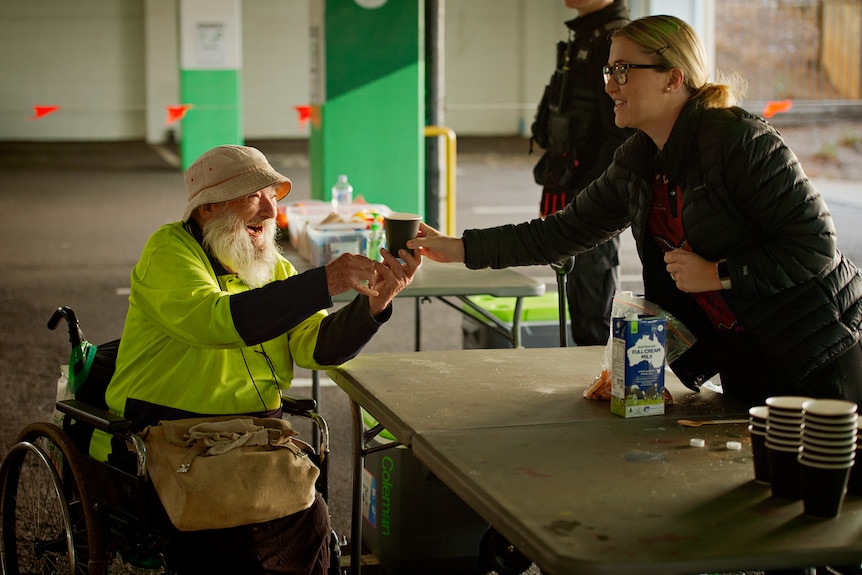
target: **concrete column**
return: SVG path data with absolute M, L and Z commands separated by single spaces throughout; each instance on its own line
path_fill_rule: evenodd
M 181 122 L 166 126 L 166 107 L 179 104 L 178 22 L 177 0 L 146 0 L 144 16 L 146 119 L 146 128 L 145 141 L 150 144 L 162 144 L 168 140 L 168 132 L 172 131 L 178 140 L 181 135 Z

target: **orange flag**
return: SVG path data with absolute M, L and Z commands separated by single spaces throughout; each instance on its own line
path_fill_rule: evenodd
M 34 106 L 34 115 L 29 119 L 38 119 L 46 116 L 60 109 L 60 106 L 40 106 L 36 105 L 38 106 Z
M 311 106 L 307 105 L 302 105 L 298 106 L 293 106 L 298 115 L 298 119 L 300 128 L 305 127 L 306 123 L 311 117 Z
M 763 112 L 763 117 L 768 118 L 772 117 L 777 113 L 781 113 L 789 111 L 792 107 L 792 100 L 783 100 L 779 101 L 771 101 L 767 103 Z
M 169 125 L 178 121 L 182 119 L 186 115 L 187 111 L 193 107 L 192 105 L 181 105 L 177 106 L 166 106 L 167 112 L 166 125 Z

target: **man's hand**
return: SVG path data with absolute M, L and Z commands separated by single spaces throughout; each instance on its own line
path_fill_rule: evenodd
M 325 265 L 329 296 L 335 296 L 350 290 L 354 290 L 370 297 L 379 295 L 377 290 L 371 287 L 375 283 L 376 262 L 364 256 L 346 253 Z
M 465 258 L 464 244 L 462 239 L 448 236 L 431 227 L 424 223 L 420 222 L 420 226 L 417 238 L 409 240 L 406 245 L 409 249 L 420 250 L 422 255 L 432 260 L 440 262 L 464 262 Z
M 375 278 L 370 287 L 376 291 L 378 295 L 369 296 L 370 313 L 375 316 L 382 312 L 399 292 L 410 284 L 421 262 L 421 257 L 418 253 L 414 256 L 407 250 L 401 250 L 399 256 L 404 262 L 403 264 L 385 249 L 381 248 L 380 252 L 384 259 L 384 262 L 375 262 L 376 272 Z

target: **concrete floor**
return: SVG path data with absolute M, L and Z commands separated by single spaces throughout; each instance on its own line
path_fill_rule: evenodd
M 148 235 L 160 224 L 178 219 L 186 200 L 181 176 L 170 150 L 133 143 L 50 143 L 30 144 L 0 143 L 0 258 L 5 276 L 0 288 L 0 391 L 4 407 L 0 420 L 0 458 L 5 454 L 21 427 L 30 422 L 50 417 L 60 364 L 68 360 L 68 339 L 64 333 L 50 332 L 44 326 L 56 306 L 68 305 L 77 311 L 88 340 L 98 343 L 119 337 L 125 313 L 128 276 Z M 524 221 L 537 216 L 539 189 L 532 180 L 532 167 L 538 157 L 528 155 L 528 142 L 521 138 L 462 138 L 458 140 L 456 230 Z M 323 375 L 320 410 L 330 424 L 332 439 L 330 504 L 334 529 L 343 536 L 350 536 L 351 419 L 348 398 Z M 290 202 L 309 198 L 309 171 L 306 141 L 263 141 L 247 143 L 261 148 L 275 166 L 294 181 Z M 422 303 L 422 348 L 428 351 L 462 348 L 461 314 L 438 302 Z M 398 299 L 392 319 L 362 353 L 404 352 L 413 350 L 414 300 Z M 629 231 L 624 233 L 621 252 L 622 289 L 641 290 L 640 267 Z M 550 291 L 556 290 L 556 278 L 549 265 L 521 269 L 545 282 Z M 299 371 L 296 392 L 310 394 L 310 372 Z

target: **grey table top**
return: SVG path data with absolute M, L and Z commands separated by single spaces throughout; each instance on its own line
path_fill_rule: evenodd
M 413 439 L 414 455 L 520 550 L 548 573 L 667 575 L 856 564 L 862 559 L 862 498 L 847 495 L 838 519 L 818 519 L 803 514 L 803 503 L 773 499 L 769 485 L 755 483 L 746 424 L 727 424 L 685 428 L 666 418 L 648 417 L 628 420 L 610 417 L 598 420 L 478 429 L 422 432 Z M 704 448 L 691 447 L 688 440 L 697 437 L 707 441 Z M 743 443 L 740 452 L 726 449 L 727 440 Z
M 801 503 L 772 499 L 769 486 L 754 482 L 750 443 L 744 423 L 685 428 L 675 423 L 678 418 L 745 418 L 748 410 L 712 391 L 690 392 L 667 370 L 666 383 L 676 402 L 663 415 L 626 419 L 611 414 L 608 402 L 584 399 L 583 393 L 601 369 L 604 347 L 434 351 L 390 354 L 363 354 L 329 373 L 336 383 L 402 442 L 413 449 L 414 455 L 468 504 L 545 571 L 556 574 L 666 575 L 849 563 L 862 561 L 862 498 L 847 496 L 840 518 L 825 520 L 804 516 Z M 690 447 L 690 438 L 704 438 L 705 448 Z M 728 450 L 725 443 L 731 440 L 742 443 L 742 450 Z
M 459 350 L 374 354 L 362 354 L 328 373 L 331 378 L 403 443 L 410 447 L 414 434 L 431 431 L 560 423 L 591 419 L 606 420 L 619 418 L 610 414 L 609 402 L 585 399 L 583 393 L 601 371 L 605 350 L 604 346 L 584 347 Z M 664 417 L 675 418 L 748 416 L 743 407 L 724 401 L 720 395 L 710 391 L 695 393 L 685 388 L 670 371 L 666 369 L 666 385 L 673 395 L 676 404 L 668 407 Z

